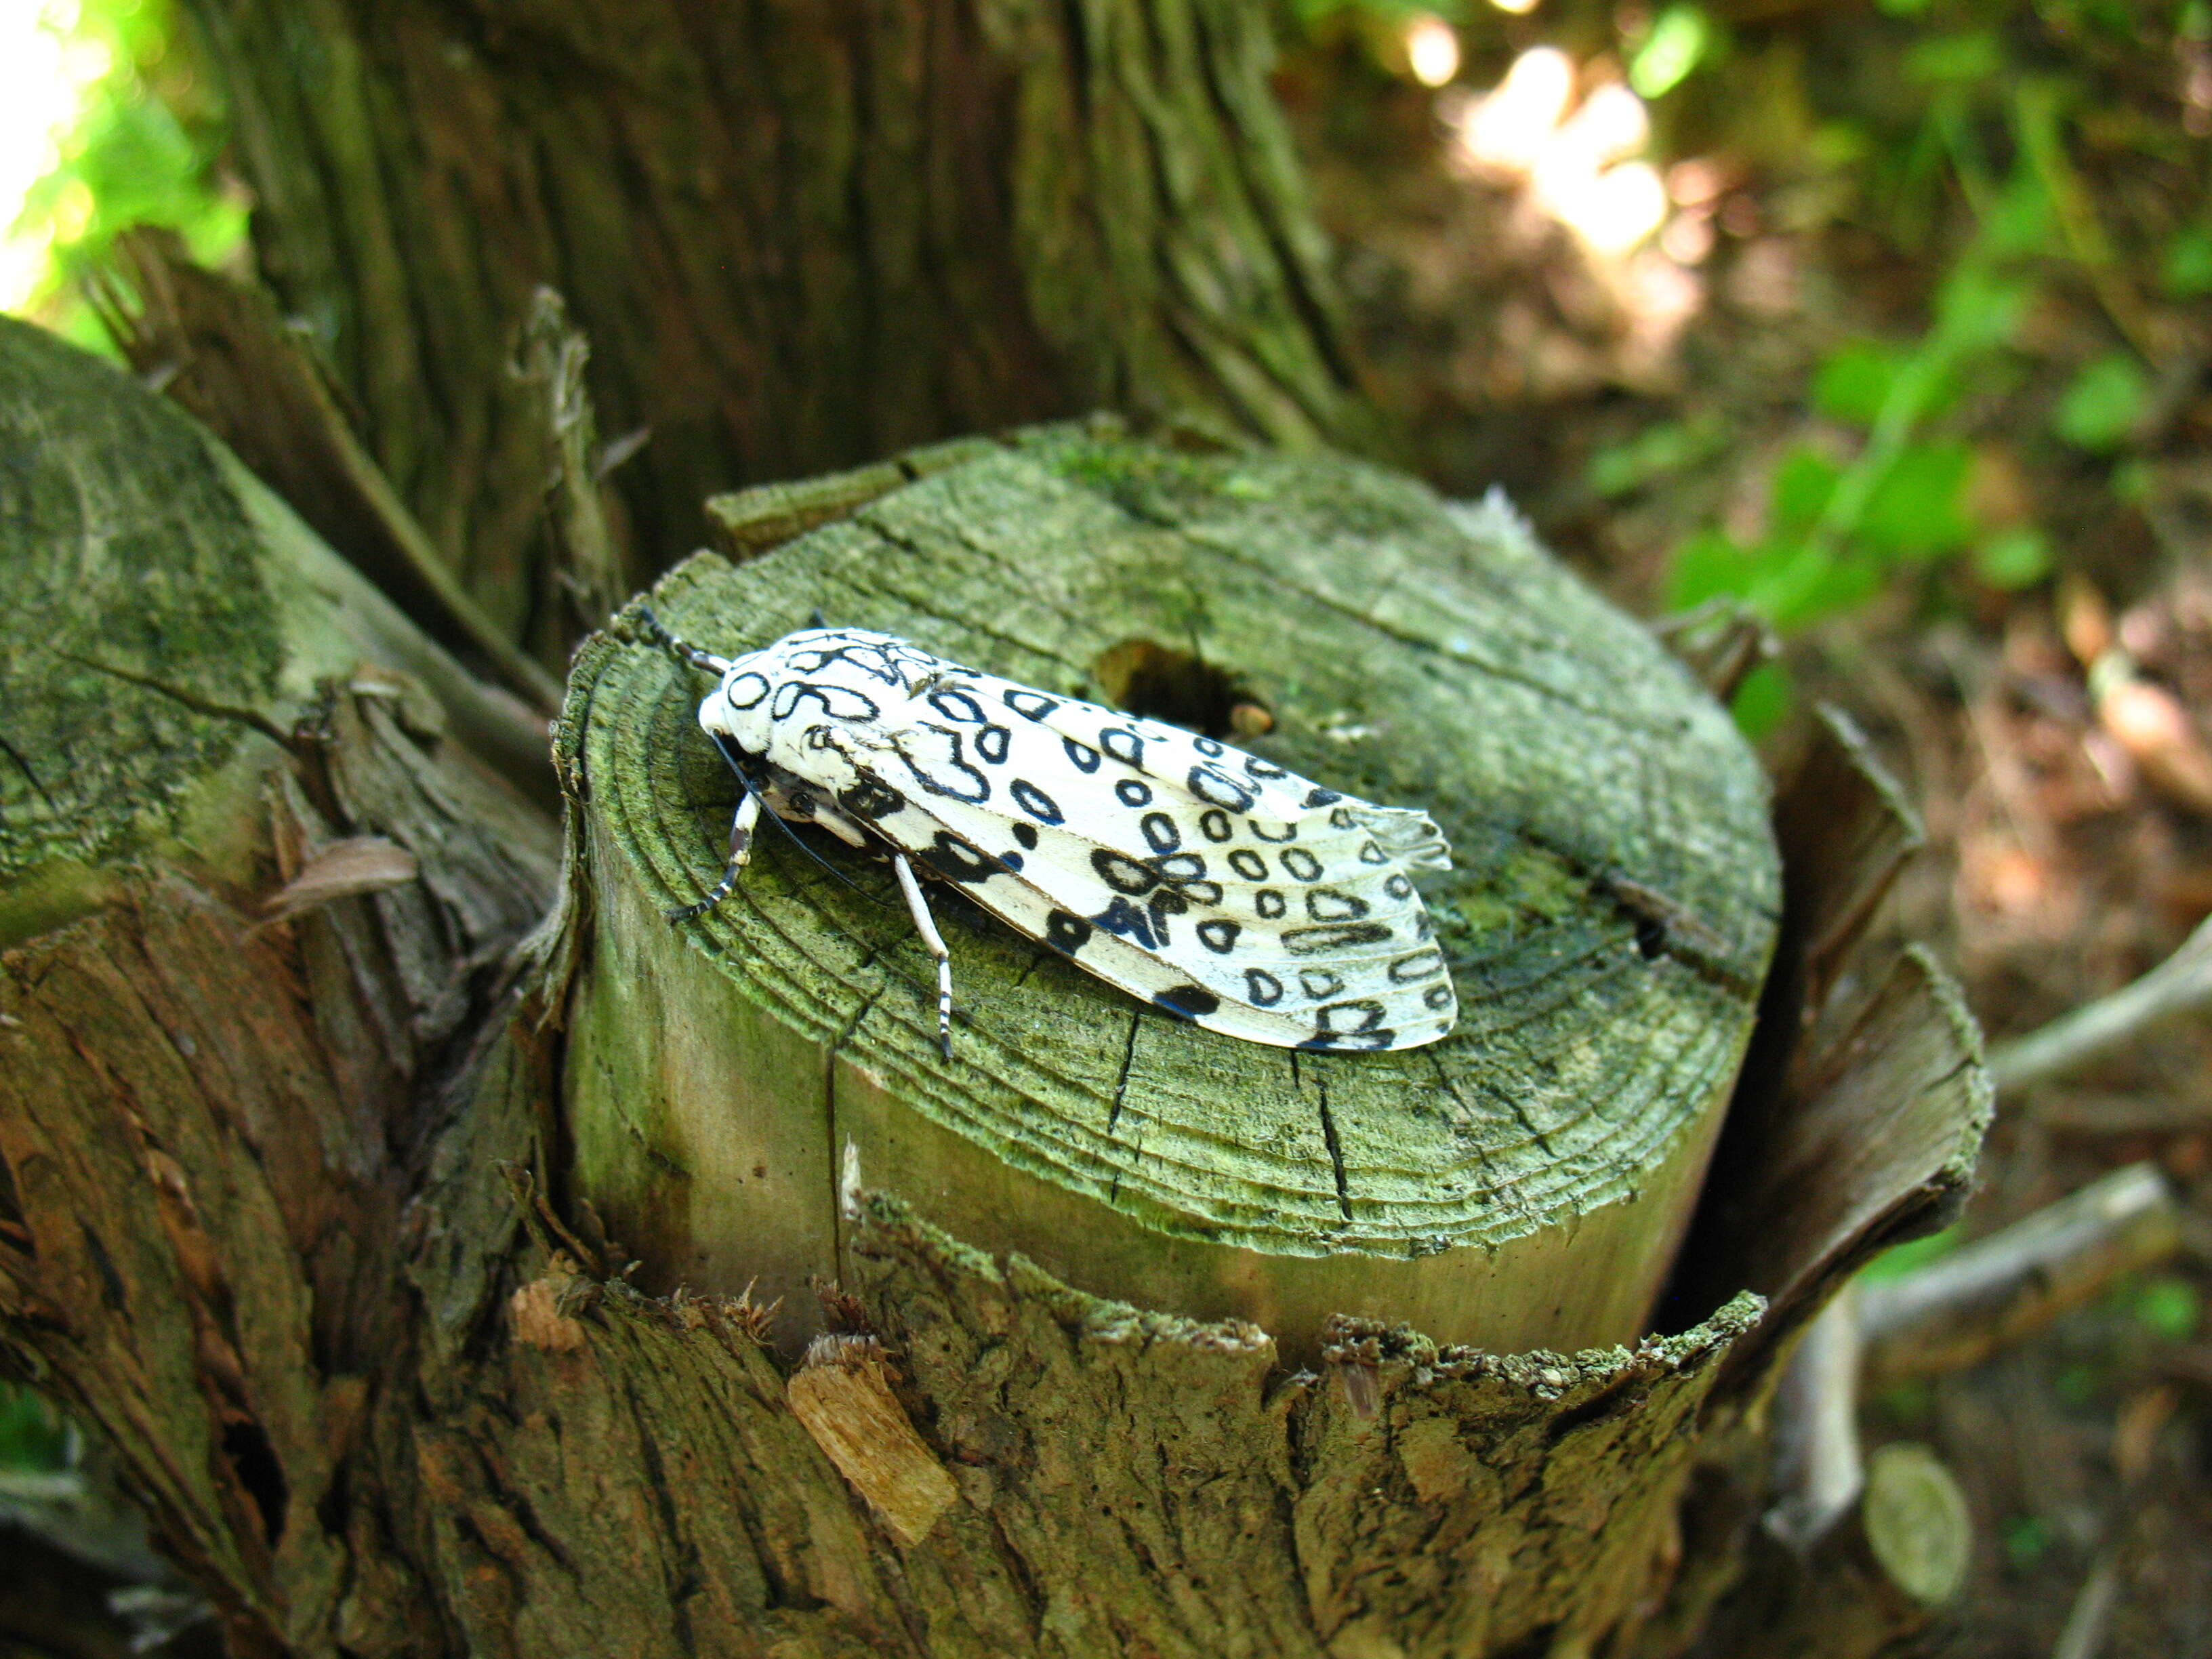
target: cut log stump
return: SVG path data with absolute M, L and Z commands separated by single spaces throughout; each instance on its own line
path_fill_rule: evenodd
M 982 671 L 1204 730 L 1346 793 L 1430 811 L 1454 844 L 1457 867 L 1426 890 L 1462 1002 L 1458 1029 L 1431 1047 L 1366 1054 L 1279 1050 L 1194 1028 L 1104 983 L 939 886 L 961 1011 L 951 1060 L 937 1053 L 932 969 L 883 866 L 804 830 L 830 870 L 769 835 L 731 901 L 677 928 L 662 917 L 715 880 L 737 785 L 693 716 L 712 681 L 618 628 L 578 660 L 562 736 L 598 914 L 592 953 L 574 988 L 567 1064 L 577 1187 L 650 1285 L 782 1299 L 777 1336 L 793 1352 L 819 1328 L 809 1282 L 850 1277 L 850 1192 L 883 1188 L 973 1247 L 1027 1260 L 1084 1291 L 1199 1319 L 1242 1318 L 1271 1332 L 1286 1359 L 1310 1364 L 1331 1314 L 1408 1322 L 1435 1339 L 1505 1351 L 1605 1346 L 1639 1336 L 1683 1231 L 1749 1033 L 1779 914 L 1779 882 L 1762 774 L 1722 709 L 1650 637 L 1546 558 L 1505 507 L 1451 507 L 1410 481 L 1345 460 L 1172 450 L 1097 423 L 976 447 L 912 483 L 893 467 L 847 515 L 744 564 L 703 554 L 662 580 L 653 599 L 668 627 L 729 655 L 824 618 L 891 633 Z
M 1232 732 L 1301 773 L 1442 820 L 1460 865 L 1431 890 L 1465 1013 L 1450 1041 L 1408 1053 L 1291 1054 L 1171 1024 L 954 902 L 944 902 L 963 1011 L 951 1063 L 935 1054 L 927 972 L 905 924 L 772 841 L 725 908 L 680 931 L 659 916 L 713 878 L 732 786 L 690 719 L 701 685 L 617 628 L 580 654 L 556 755 L 568 797 L 565 883 L 550 920 L 553 826 L 529 803 L 532 722 L 407 623 L 216 443 L 123 375 L 0 320 L 0 1370 L 38 1382 L 97 1436 L 239 1655 L 1037 1656 L 1398 1659 L 1680 1655 L 1723 1603 L 1767 1492 L 1765 1404 L 1789 1342 L 1868 1253 L 1954 1208 L 1988 1106 L 1970 1021 L 1924 957 L 1869 956 L 1858 934 L 1911 834 L 1845 726 L 1825 727 L 1779 793 L 1780 891 L 1760 778 L 1715 707 L 1644 636 L 1553 567 L 1503 507 L 1462 510 L 1350 462 L 1159 447 L 1096 425 L 947 447 L 723 509 L 732 549 L 763 546 L 773 514 L 800 538 L 743 563 L 695 559 L 654 595 L 670 623 L 727 651 L 828 613 L 1037 684 Z M 1761 1579 L 1790 1620 L 1842 1577 Z M 880 869 L 821 846 L 841 875 L 879 889 Z

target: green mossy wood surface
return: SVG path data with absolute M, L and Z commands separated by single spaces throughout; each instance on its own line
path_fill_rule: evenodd
M 114 896 L 122 865 L 184 857 L 203 878 L 239 886 L 264 879 L 267 831 L 256 778 L 280 760 L 298 721 L 328 706 L 326 684 L 368 665 L 410 678 L 460 741 L 451 752 L 526 778 L 542 738 L 519 703 L 465 673 L 193 421 L 112 368 L 20 320 L 0 317 L 0 945 L 77 915 Z
M 840 1232 L 853 1188 L 890 1189 L 969 1245 L 1024 1255 L 1082 1289 L 1191 1316 L 1249 1318 L 1310 1358 L 1332 1312 L 1406 1321 L 1436 1338 L 1505 1351 L 1632 1340 L 1673 1256 L 1749 1030 L 1779 905 L 1764 780 L 1724 714 L 1642 630 L 1559 569 L 1503 506 L 1448 507 L 1415 483 L 1346 460 L 1162 448 L 1100 424 L 1037 430 L 893 492 L 741 567 L 702 556 L 663 580 L 653 598 L 672 628 L 723 653 L 763 645 L 822 612 L 1041 688 L 1113 702 L 1132 640 L 1198 657 L 1276 720 L 1253 749 L 1335 789 L 1431 811 L 1455 846 L 1455 872 L 1424 881 L 1462 1001 L 1459 1030 L 1435 1046 L 1387 1054 L 1295 1054 L 1175 1023 L 933 887 L 953 957 L 959 1014 L 952 1061 L 936 1054 L 928 964 L 880 865 L 819 843 L 832 866 L 889 903 L 872 905 L 771 834 L 730 902 L 678 930 L 660 913 L 697 895 L 717 872 L 735 785 L 693 720 L 708 680 L 615 630 L 579 657 L 562 738 L 599 915 L 572 1003 L 568 1071 L 577 1188 L 653 1284 L 786 1297 L 780 1338 L 796 1345 L 815 1328 L 807 1279 L 850 1275 Z

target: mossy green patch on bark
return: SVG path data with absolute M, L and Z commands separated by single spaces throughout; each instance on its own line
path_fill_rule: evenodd
M 53 860 L 95 864 L 132 836 L 167 832 L 191 786 L 233 753 L 276 681 L 283 655 L 247 515 L 209 454 L 204 433 L 178 410 L 146 393 L 114 368 L 27 324 L 0 317 L 0 878 L 14 878 Z

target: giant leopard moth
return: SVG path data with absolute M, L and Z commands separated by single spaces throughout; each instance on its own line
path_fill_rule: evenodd
M 940 1048 L 951 1057 L 951 969 L 915 871 L 957 885 L 989 914 L 1144 1002 L 1203 1027 L 1272 1046 L 1375 1051 L 1420 1046 L 1448 1036 L 1457 1019 L 1456 994 L 1410 870 L 1450 868 L 1445 840 L 1425 812 L 1372 804 L 1325 788 L 1217 739 L 962 667 L 892 635 L 850 628 L 810 628 L 732 659 L 677 639 L 641 605 L 647 635 L 688 665 L 718 676 L 697 718 L 742 784 L 724 873 L 700 899 L 667 913 L 678 924 L 706 913 L 735 890 L 760 813 L 817 825 L 854 847 L 887 855 L 917 931 L 937 965 Z

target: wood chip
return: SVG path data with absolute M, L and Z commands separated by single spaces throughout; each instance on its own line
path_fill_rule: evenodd
M 332 842 L 314 853 L 284 886 L 263 904 L 264 914 L 271 920 L 286 919 L 341 898 L 398 886 L 417 878 L 418 864 L 411 852 L 381 836 L 360 836 Z
M 883 1351 L 872 1337 L 825 1334 L 811 1344 L 802 1367 L 787 1382 L 787 1397 L 793 1413 L 849 1483 L 860 1492 L 902 1544 L 910 1547 L 923 1539 L 958 1494 L 956 1485 L 936 1455 L 916 1431 L 890 1389 Z

